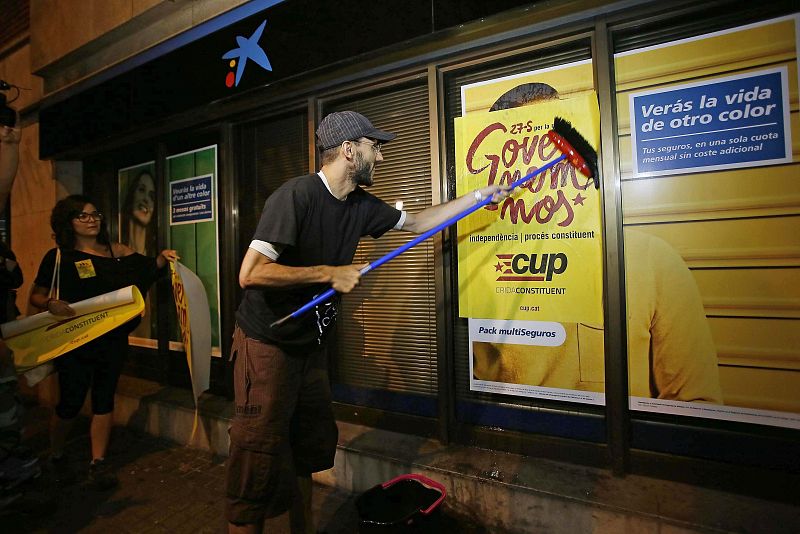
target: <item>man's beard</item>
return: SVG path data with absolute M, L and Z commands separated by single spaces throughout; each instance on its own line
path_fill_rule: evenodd
M 355 167 L 353 177 L 353 182 L 359 186 L 371 186 L 373 183 L 373 177 L 374 165 L 366 162 L 362 154 L 357 152 L 354 159 Z

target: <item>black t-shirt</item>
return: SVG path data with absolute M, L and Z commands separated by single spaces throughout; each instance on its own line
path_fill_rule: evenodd
M 289 179 L 267 199 L 253 239 L 285 246 L 278 260 L 279 264 L 298 267 L 322 265 L 338 266 L 351 264 L 361 236 L 369 235 L 376 239 L 396 225 L 401 215 L 399 211 L 358 187 L 343 201 L 338 200 L 328 190 L 318 174 Z M 246 289 L 236 315 L 238 323 L 248 337 L 272 343 L 293 350 L 322 344 L 337 315 L 338 297 L 317 306 L 302 317 L 290 320 L 275 329 L 269 328 L 271 323 L 293 312 L 329 287 L 324 283 L 294 288 L 264 289 Z
M 60 276 L 59 299 L 73 303 L 135 284 L 144 296 L 159 274 L 155 258 L 149 257 L 136 253 L 127 256 L 115 258 L 95 255 L 80 251 L 62 249 Z M 42 260 L 34 284 L 50 289 L 56 258 L 56 248 L 47 252 Z M 126 332 L 132 330 L 139 322 L 138 317 L 123 326 Z

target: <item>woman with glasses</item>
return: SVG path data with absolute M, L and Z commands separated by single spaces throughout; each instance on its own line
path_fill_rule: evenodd
M 30 298 L 31 304 L 59 316 L 70 317 L 76 313 L 69 304 L 135 284 L 144 295 L 168 263 L 179 258 L 174 250 L 164 250 L 155 258 L 139 254 L 126 245 L 110 241 L 104 218 L 90 198 L 82 195 L 71 195 L 58 202 L 51 213 L 51 225 L 57 246 L 46 253 L 40 265 Z M 116 485 L 117 479 L 105 461 L 112 423 L 115 390 L 128 347 L 127 335 L 139 322 L 138 318 L 54 360 L 59 376 L 59 401 L 50 425 L 51 459 L 57 479 L 62 483 L 71 483 L 75 478 L 63 453 L 66 437 L 90 389 L 93 415 L 90 430 L 92 460 L 88 471 L 89 483 L 97 489 L 107 489 Z M 59 250 L 60 257 L 58 298 L 51 298 L 50 291 Z

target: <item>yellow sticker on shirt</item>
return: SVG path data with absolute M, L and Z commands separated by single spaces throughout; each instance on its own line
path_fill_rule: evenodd
M 87 260 L 76 261 L 75 264 L 78 274 L 81 279 L 91 278 L 97 276 L 93 265 L 91 259 L 85 259 Z

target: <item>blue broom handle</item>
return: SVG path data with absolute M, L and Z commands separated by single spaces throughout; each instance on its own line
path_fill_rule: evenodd
M 494 195 L 490 195 L 486 198 L 418 236 L 411 241 L 390 252 L 361 269 L 361 275 L 368 273 L 446 228 L 491 202 Z M 290 318 L 296 318 L 302 315 L 318 304 L 326 301 L 337 293 L 335 289 L 329 288 L 296 311 L 274 323 L 273 326 Z M 566 156 L 562 155 L 538 169 L 524 176 L 510 185 L 509 192 L 518 187 L 535 176 L 547 170 L 551 167 L 564 160 Z

